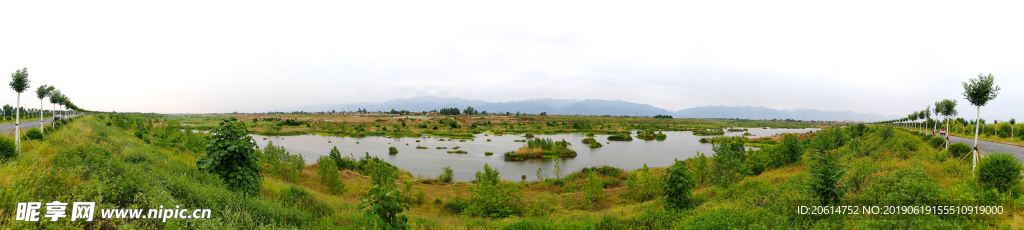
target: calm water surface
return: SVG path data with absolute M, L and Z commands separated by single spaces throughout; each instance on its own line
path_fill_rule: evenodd
M 498 170 L 504 180 L 519 181 L 522 175 L 526 175 L 528 181 L 536 181 L 536 169 L 540 168 L 547 177 L 553 177 L 554 163 L 552 159 L 534 159 L 512 162 L 503 160 L 502 156 L 503 152 L 514 151 L 526 143 L 513 141 L 527 139 L 521 135 L 504 135 L 500 136 L 477 134 L 475 140 L 457 141 L 442 141 L 439 137 L 403 138 L 373 137 L 356 138 L 314 135 L 286 136 L 270 136 L 252 135 L 261 149 L 271 140 L 275 145 L 285 147 L 290 153 L 303 155 L 308 164 L 315 163 L 319 156 L 328 155 L 331 148 L 336 147 L 345 155 L 352 155 L 358 158 L 368 153 L 408 171 L 415 175 L 421 175 L 425 178 L 433 178 L 440 174 L 443 166 L 450 166 L 454 172 L 455 181 L 469 181 L 473 179 L 476 171 L 480 171 L 485 163 Z M 605 147 L 592 149 L 581 143 L 585 136 L 578 133 L 549 135 L 535 135 L 540 138 L 550 138 L 557 141 L 564 139 L 572 144 L 571 148 L 577 152 L 577 158 L 563 158 L 561 165 L 562 176 L 586 167 L 601 166 L 606 165 L 629 170 L 640 168 L 645 164 L 651 167 L 664 167 L 673 164 L 674 159 L 685 159 L 695 156 L 698 151 L 709 156 L 713 154 L 712 145 L 699 143 L 699 139 L 705 136 L 695 136 L 689 131 L 666 131 L 667 140 L 661 141 L 648 141 L 637 139 L 627 142 L 607 141 L 608 135 L 596 135 L 595 139 L 599 140 Z M 785 133 L 805 133 L 819 129 L 773 129 L 749 128 L 749 132 L 757 137 Z M 450 154 L 446 152 L 459 145 L 467 154 Z M 399 154 L 388 155 L 388 147 L 397 147 Z M 726 132 L 727 137 L 740 135 L 744 132 Z M 428 149 L 416 149 L 416 145 L 428 147 Z M 494 152 L 492 156 L 485 156 L 484 152 Z M 449 149 L 434 149 L 437 147 L 446 147 Z

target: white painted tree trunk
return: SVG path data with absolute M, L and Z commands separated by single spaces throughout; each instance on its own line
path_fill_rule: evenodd
M 951 131 L 949 128 L 949 117 L 946 117 L 946 133 L 945 131 L 946 146 L 945 148 L 948 152 L 949 142 L 949 135 Z
M 974 150 L 972 152 L 973 156 L 972 165 L 972 173 L 976 172 L 976 168 L 978 159 L 978 152 L 977 148 L 978 144 L 978 133 L 980 125 L 980 106 L 976 106 L 977 110 L 977 115 L 976 120 L 977 122 L 975 126 L 975 134 L 974 147 L 973 145 Z
M 43 113 L 44 107 L 44 103 L 42 98 L 41 97 L 40 117 L 40 129 L 45 135 L 45 129 L 43 125 L 44 117 Z
M 17 103 L 15 108 L 16 110 L 16 126 L 14 132 L 16 144 L 16 152 L 20 154 L 20 102 L 20 93 L 18 93 L 17 99 Z

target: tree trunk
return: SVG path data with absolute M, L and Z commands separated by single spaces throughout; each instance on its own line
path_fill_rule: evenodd
M 978 159 L 978 148 L 977 150 L 978 142 L 978 132 L 980 128 L 980 106 L 976 106 L 977 110 L 977 115 L 976 120 L 978 125 L 975 125 L 975 137 L 973 149 L 972 154 L 973 154 L 972 167 L 972 173 L 976 172 L 976 168 Z
M 949 135 L 951 131 L 949 128 L 949 119 L 948 117 L 944 120 L 946 120 L 946 130 L 945 134 L 946 144 L 945 150 L 949 151 L 948 150 L 949 144 Z
M 17 99 L 17 103 L 15 108 L 16 110 L 16 126 L 14 132 L 16 144 L 16 152 L 20 154 L 20 102 L 20 93 L 18 93 Z
M 45 134 L 45 130 L 43 124 L 44 119 L 43 114 L 43 109 L 44 103 L 41 97 L 40 117 L 40 126 L 41 132 Z

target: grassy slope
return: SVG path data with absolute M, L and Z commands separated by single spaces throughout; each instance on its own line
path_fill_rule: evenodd
M 326 205 L 334 211 L 329 217 L 320 217 L 303 205 L 291 205 L 281 198 L 281 190 L 293 184 L 277 178 L 266 176 L 260 197 L 242 197 L 225 189 L 216 177 L 196 171 L 194 163 L 199 154 L 173 151 L 146 144 L 123 130 L 105 125 L 93 116 L 79 119 L 40 142 L 25 146 L 23 155 L 0 165 L 0 226 L 18 229 L 42 227 L 81 227 L 80 223 L 54 222 L 12 222 L 16 202 L 33 201 L 98 201 L 101 208 L 124 207 L 141 208 L 180 205 L 187 208 L 211 208 L 215 220 L 170 220 L 166 223 L 152 220 L 98 220 L 83 227 L 114 226 L 125 228 L 257 228 L 318 228 L 361 227 L 361 214 L 355 209 L 359 196 L 367 191 L 368 179 L 350 171 L 341 172 L 347 192 L 339 196 L 327 195 L 317 181 L 314 164 L 307 166 L 297 184 L 310 190 L 315 203 Z M 416 229 L 499 228 L 535 224 L 561 229 L 580 228 L 650 228 L 654 229 L 694 227 L 700 224 L 742 224 L 747 226 L 773 228 L 830 228 L 838 226 L 879 228 L 905 226 L 903 222 L 857 221 L 840 218 L 812 219 L 781 212 L 786 200 L 811 200 L 804 183 L 808 176 L 805 165 L 799 164 L 770 170 L 759 175 L 750 177 L 731 187 L 701 186 L 694 195 L 702 204 L 691 210 L 675 213 L 661 210 L 661 201 L 635 202 L 619 196 L 627 189 L 620 186 L 605 190 L 604 208 L 595 212 L 565 208 L 566 197 L 575 195 L 570 188 L 583 182 L 578 180 L 558 186 L 542 182 L 527 183 L 523 190 L 526 203 L 541 194 L 559 194 L 554 212 L 543 217 L 514 217 L 494 220 L 449 214 L 433 202 L 437 199 L 448 202 L 460 191 L 462 197 L 470 197 L 467 183 L 444 185 L 414 183 L 412 191 L 423 189 L 426 194 L 426 204 L 414 205 L 406 213 Z M 969 163 L 959 163 L 927 147 L 917 137 L 900 131 L 894 141 L 882 142 L 874 133 L 862 139 L 865 146 L 878 146 L 878 150 L 860 157 L 844 146 L 848 156 L 844 162 L 852 171 L 867 171 L 862 189 L 851 189 L 847 197 L 854 197 L 870 185 L 871 179 L 902 169 L 920 167 L 941 186 L 943 197 L 965 197 L 978 192 L 969 174 Z M 1010 225 L 1020 228 L 1019 213 L 995 221 L 988 219 L 947 220 L 943 222 L 964 228 L 980 228 Z M 899 143 L 918 150 L 905 153 L 893 151 Z M 853 173 L 848 173 L 843 183 L 851 183 Z M 653 169 L 656 174 L 664 173 L 664 169 Z M 402 180 L 414 180 L 406 176 Z

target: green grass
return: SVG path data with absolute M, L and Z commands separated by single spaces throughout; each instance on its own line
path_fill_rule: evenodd
M 157 128 L 140 138 L 135 134 L 139 126 L 108 126 L 96 116 L 84 116 L 54 132 L 48 132 L 43 141 L 23 146 L 21 155 L 3 161 L 0 165 L 0 228 L 23 229 L 52 228 L 64 229 L 93 228 L 156 229 L 171 228 L 226 229 L 362 229 L 364 219 L 356 206 L 369 188 L 369 179 L 348 170 L 340 172 L 346 191 L 334 196 L 319 182 L 315 165 L 307 165 L 296 182 L 265 173 L 259 195 L 246 197 L 226 189 L 218 177 L 196 170 L 194 161 L 203 153 L 178 145 L 163 145 Z M 454 201 L 468 199 L 475 185 L 463 182 L 439 184 L 428 178 L 418 180 L 403 172 L 398 181 L 409 181 L 409 191 L 423 191 L 423 204 L 415 204 L 401 215 L 408 215 L 412 229 L 695 229 L 726 228 L 809 229 L 856 228 L 875 229 L 904 228 L 947 228 L 972 229 L 1022 228 L 1020 212 L 993 217 L 971 216 L 924 217 L 907 220 L 875 220 L 846 216 L 809 217 L 792 213 L 795 201 L 814 200 L 807 188 L 807 154 L 798 162 L 768 169 L 756 175 L 746 175 L 738 182 L 726 188 L 703 183 L 693 191 L 694 207 L 679 211 L 665 211 L 662 197 L 643 202 L 628 198 L 625 182 L 632 173 L 609 167 L 595 167 L 542 181 L 522 183 L 518 175 L 502 175 L 508 183 L 521 183 L 522 203 L 508 218 L 483 218 L 451 213 L 444 207 Z M 1020 197 L 984 191 L 973 178 L 969 161 L 961 162 L 927 145 L 919 136 L 900 130 L 884 141 L 873 127 L 867 134 L 849 141 L 836 151 L 847 170 L 840 182 L 844 192 L 841 201 L 860 199 L 894 199 L 905 193 L 889 188 L 914 188 L 915 194 L 967 201 L 1003 198 L 1016 205 L 1024 204 Z M 180 204 L 184 208 L 208 208 L 213 210 L 214 220 L 171 219 L 167 221 L 107 219 L 90 222 L 13 222 L 16 202 L 54 200 L 66 202 L 97 201 L 100 208 L 145 208 Z M 595 172 L 596 178 L 604 189 L 596 202 L 602 205 L 583 208 L 578 203 L 587 184 L 588 172 Z M 650 168 L 653 176 L 665 175 L 665 168 Z

